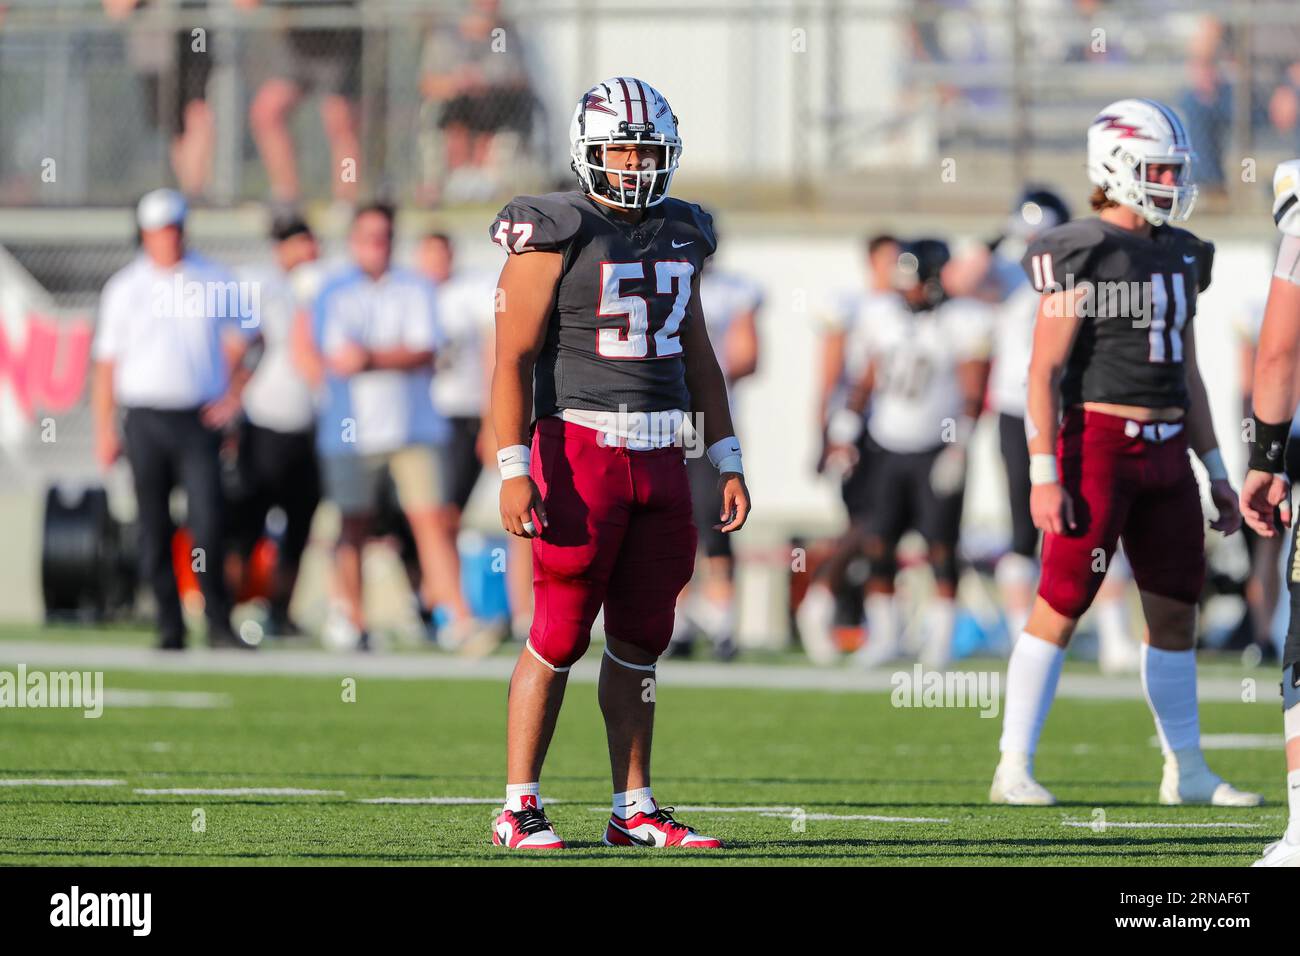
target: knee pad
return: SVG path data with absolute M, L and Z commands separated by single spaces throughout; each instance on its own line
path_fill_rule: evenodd
M 533 657 L 550 669 L 558 673 L 565 673 L 584 655 L 590 644 L 590 635 L 589 631 L 584 635 L 557 635 L 551 632 L 545 640 L 540 640 L 531 632 L 525 645 Z

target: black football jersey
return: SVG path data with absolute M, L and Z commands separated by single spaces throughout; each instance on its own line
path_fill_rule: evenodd
M 628 223 L 578 190 L 535 197 L 519 196 L 502 209 L 491 228 L 492 238 L 512 255 L 543 250 L 563 253 L 564 263 L 534 379 L 534 413 L 539 419 L 566 408 L 601 411 L 651 412 L 690 408 L 680 334 L 690 315 L 691 284 L 716 246 L 711 217 L 698 206 L 671 197 L 646 210 L 640 222 Z
M 1064 223 L 1035 238 L 1021 262 L 1036 290 L 1084 288 L 1080 308 L 1083 318 L 1061 379 L 1062 406 L 1099 402 L 1150 407 L 1188 407 L 1188 396 L 1182 346 L 1196 311 L 1197 297 L 1210 283 L 1214 246 L 1185 230 L 1163 225 L 1143 236 L 1093 217 Z

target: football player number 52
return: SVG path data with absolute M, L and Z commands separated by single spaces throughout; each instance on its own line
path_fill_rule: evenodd
M 648 356 L 648 336 L 650 329 L 650 306 L 644 296 L 621 292 L 623 282 L 645 279 L 644 262 L 606 262 L 601 264 L 601 283 L 597 314 L 601 318 L 620 316 L 626 317 L 626 330 L 622 325 L 598 329 L 597 350 L 602 357 L 629 360 Z M 677 332 L 685 315 L 691 292 L 692 263 L 678 260 L 662 260 L 653 262 L 656 295 L 675 295 L 669 315 L 654 332 L 655 357 L 665 357 L 683 352 Z

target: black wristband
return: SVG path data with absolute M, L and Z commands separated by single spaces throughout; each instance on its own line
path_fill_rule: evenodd
M 1291 420 L 1275 424 L 1264 423 L 1256 417 L 1252 419 L 1255 439 L 1250 448 L 1248 469 L 1276 474 L 1284 471 L 1286 449 L 1291 427 Z

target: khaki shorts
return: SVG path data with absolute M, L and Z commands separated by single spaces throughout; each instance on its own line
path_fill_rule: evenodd
M 405 512 L 420 511 L 438 507 L 444 503 L 443 486 L 438 457 L 434 448 L 426 445 L 413 445 L 392 452 L 366 455 L 327 456 L 322 463 L 326 495 L 346 516 L 373 512 L 379 499 L 380 485 L 387 471 L 395 484 L 400 505 Z

